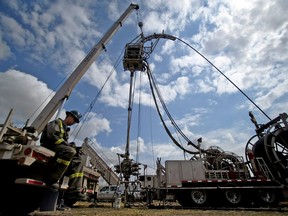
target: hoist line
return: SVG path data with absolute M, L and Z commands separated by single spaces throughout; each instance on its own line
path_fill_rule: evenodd
M 183 146 L 179 135 L 177 132 L 178 132 L 176 128 L 174 126 L 174 130 L 176 134 L 179 141 L 179 143 L 182 147 Z M 183 154 L 185 160 L 186 158 L 185 151 L 183 151 Z
M 182 131 L 174 120 L 169 111 L 164 101 L 160 91 L 156 82 L 156 80 L 150 70 L 149 69 L 151 76 L 153 85 L 155 89 L 161 104 L 171 122 L 174 127 L 182 136 L 187 142 L 197 149 L 198 149 L 198 146 L 191 141 Z
M 151 72 L 151 76 L 154 88 L 156 89 L 156 93 L 157 93 L 159 99 L 162 106 L 175 129 L 181 134 L 184 139 L 188 142 L 190 141 L 187 136 L 183 133 L 174 120 L 169 111 L 167 108 L 166 104 L 164 102 L 163 98 L 156 82 L 156 80 Z M 194 147 L 197 145 L 193 145 Z
M 159 108 L 157 102 L 153 88 L 154 89 L 155 89 L 162 106 L 165 111 L 166 114 L 169 118 L 173 126 L 182 136 L 187 142 L 188 145 L 192 145 L 195 149 L 200 150 L 202 151 L 200 152 L 212 154 L 214 153 L 208 152 L 204 149 L 200 149 L 199 145 L 194 144 L 183 132 L 179 127 L 172 117 L 167 108 L 161 95 L 161 93 L 157 85 L 156 80 L 153 75 L 150 69 L 149 64 L 145 60 L 147 70 L 148 78 L 150 86 L 151 91 L 154 101 L 158 114 L 165 129 L 165 130 L 174 143 L 175 144 L 184 151 L 184 155 L 186 151 L 186 153 L 195 154 L 199 154 L 199 151 L 195 152 L 186 149 L 179 143 L 178 143 L 176 139 L 175 139 L 166 125 L 164 120 L 162 116 Z
M 154 101 L 155 105 L 161 121 L 166 131 L 166 132 L 171 139 L 174 143 L 177 146 L 184 151 L 187 152 L 191 154 L 197 154 L 200 152 L 193 152 L 184 148 L 185 147 L 181 146 L 173 136 L 170 131 L 166 125 L 164 120 L 162 116 L 159 108 L 157 102 L 156 97 L 154 91 L 153 85 L 153 81 L 152 74 L 149 67 L 149 64 L 148 64 L 144 67 L 146 67 L 147 71 L 148 78 L 151 91 Z M 195 146 L 192 144 L 195 148 L 196 144 Z M 158 96 L 159 98 L 159 95 Z
M 139 147 L 140 143 L 139 138 L 141 135 L 141 101 L 142 103 L 141 98 L 142 82 L 142 75 L 140 71 L 139 82 L 140 82 L 139 85 L 140 86 L 139 91 L 138 109 L 138 128 L 137 137 L 136 154 L 136 162 L 139 162 Z
M 154 148 L 154 144 L 153 139 L 154 141 L 153 135 L 153 131 L 152 116 L 152 111 L 151 106 L 152 108 L 151 102 L 152 104 L 151 98 L 151 96 L 149 101 L 150 107 L 149 112 L 150 122 L 149 120 L 150 124 L 150 137 L 152 149 L 152 157 L 154 162 L 155 160 Z M 155 163 L 154 165 L 154 170 L 155 168 Z
M 77 125 L 75 129 L 70 134 L 72 135 L 77 128 L 77 131 L 73 141 L 76 139 L 83 126 L 83 124 L 87 121 L 89 114 L 93 108 L 104 88 L 108 81 L 111 77 L 115 71 L 115 68 L 117 68 L 121 61 L 122 60 L 121 57 L 125 50 L 124 48 L 118 57 L 109 74 L 105 81 L 99 90 L 90 104 L 86 110 L 83 114 L 84 117 L 80 124 Z
M 257 104 L 245 93 L 230 79 L 219 69 L 209 60 L 202 54 L 189 44 L 181 39 L 177 37 L 175 38 L 177 39 L 186 45 L 193 50 L 203 58 L 212 66 L 223 76 L 236 88 L 252 103 L 255 107 L 257 107 L 259 111 L 263 113 L 270 121 L 271 119 Z
M 170 37 L 178 40 L 186 45 L 190 48 L 192 49 L 203 58 L 213 67 L 223 76 L 239 91 L 263 114 L 270 120 L 272 119 L 245 93 L 231 80 L 218 68 L 209 60 L 203 55 L 189 44 L 181 39 L 177 37 L 172 36 L 170 35 L 162 34 L 158 37 L 169 38 L 170 40 Z M 205 153 L 209 153 L 210 154 L 212 152 L 207 152 L 194 144 L 189 140 L 177 125 L 173 120 L 173 119 L 170 115 L 164 103 L 161 99 L 161 94 L 158 94 L 159 99 L 167 115 L 171 121 L 172 124 L 178 131 L 188 143 L 188 145 L 191 145 L 197 149 L 200 150 Z M 170 136 L 172 136 L 170 132 L 170 130 L 168 133 L 167 129 L 169 130 L 166 125 L 165 124 L 161 115 L 160 111 L 157 109 L 159 115 L 164 126 L 166 131 L 175 144 L 178 146 L 175 142 L 176 141 L 175 139 Z M 154 102 L 157 107 L 157 103 L 153 94 Z M 151 38 L 157 38 L 154 33 L 153 37 L 151 35 Z M 153 76 L 151 73 L 152 80 L 153 82 Z M 148 60 L 144 57 L 144 61 Z M 154 82 L 155 88 L 157 86 Z M 150 41 L 150 37 L 145 37 L 148 38 Z M 142 43 L 146 43 L 143 40 Z M 157 88 L 156 88 L 156 92 L 157 90 Z M 165 37 L 162 36 L 164 35 Z M 150 86 L 151 88 L 151 83 Z M 152 94 L 154 93 L 153 91 Z

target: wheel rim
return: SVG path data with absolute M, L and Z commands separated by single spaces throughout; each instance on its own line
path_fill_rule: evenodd
M 205 203 L 207 199 L 207 195 L 206 191 L 202 190 L 192 190 L 191 193 L 191 197 L 194 203 L 198 204 L 199 205 L 203 204 Z
M 260 190 L 259 193 L 260 199 L 266 203 L 274 203 L 276 199 L 276 195 L 275 195 L 274 191 L 268 190 Z
M 225 196 L 228 202 L 232 204 L 236 204 L 240 203 L 241 199 L 241 193 L 237 190 L 231 189 L 229 189 L 225 191 Z

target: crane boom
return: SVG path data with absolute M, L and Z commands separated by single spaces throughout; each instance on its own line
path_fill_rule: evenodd
M 87 55 L 75 69 L 70 76 L 56 93 L 50 101 L 32 123 L 31 126 L 35 128 L 39 134 L 42 131 L 47 123 L 52 117 L 60 107 L 64 100 L 69 97 L 73 89 L 85 73 L 95 60 L 105 47 L 105 46 L 112 37 L 118 30 L 122 25 L 122 24 L 127 18 L 131 13 L 133 9 L 138 10 L 139 6 L 136 4 L 130 4 L 129 6 L 120 17 L 110 28 L 102 38 L 90 51 Z
M 84 155 L 89 156 L 92 162 L 97 169 L 101 174 L 101 175 L 106 182 L 110 185 L 118 185 L 120 182 L 120 178 L 115 174 L 111 168 L 101 157 L 98 153 L 97 153 L 95 148 L 93 148 L 93 142 L 89 139 L 86 137 L 83 142 L 82 147 L 81 149 L 84 154 Z

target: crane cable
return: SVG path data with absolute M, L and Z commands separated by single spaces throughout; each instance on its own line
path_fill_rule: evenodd
M 140 82 L 139 85 L 140 87 L 139 91 L 138 108 L 138 127 L 137 138 L 136 155 L 136 162 L 139 162 L 139 149 L 140 141 L 139 139 L 141 135 L 141 101 L 142 103 L 141 99 L 142 81 L 142 75 L 140 71 L 139 82 Z
M 147 70 L 148 77 L 150 84 L 150 86 L 155 104 L 159 115 L 163 125 L 166 131 L 174 143 L 180 148 L 186 152 L 191 153 L 191 151 L 189 151 L 183 148 L 181 144 L 178 143 L 171 133 L 167 127 L 165 123 L 158 107 L 157 103 L 153 89 L 153 85 L 155 89 L 162 106 L 175 129 L 177 130 L 188 143 L 188 145 L 192 145 L 195 148 L 205 153 L 209 153 L 206 150 L 200 149 L 200 146 L 196 145 L 192 142 L 189 139 L 181 130 L 173 119 L 168 110 L 161 96 L 161 94 L 158 88 L 155 80 L 149 68 L 149 64 L 147 62 L 147 58 L 143 58 L 145 59 L 143 60 L 147 65 L 145 66 Z M 202 54 L 189 44 L 181 39 L 177 37 L 174 38 L 178 40 L 186 45 L 193 50 L 203 58 L 213 67 L 223 76 L 236 88 L 261 112 L 270 120 L 272 119 L 246 94 L 230 79 L 219 69 L 209 60 Z M 195 154 L 195 152 L 192 153 Z
M 213 67 L 223 76 L 236 88 L 237 88 L 237 90 L 241 92 L 252 104 L 270 120 L 272 119 L 256 104 L 246 93 L 245 93 L 230 79 L 219 69 L 209 60 L 202 54 L 189 44 L 181 39 L 177 37 L 175 38 L 179 40 L 179 41 L 183 43 L 193 50 L 203 58 Z
M 162 99 L 161 101 L 161 95 L 159 90 L 156 84 L 155 83 L 155 79 L 154 81 L 149 65 L 146 61 L 146 65 L 145 66 L 147 70 L 147 73 L 149 81 L 150 87 L 154 101 L 155 105 L 161 121 L 167 133 L 174 143 L 177 146 L 184 151 L 191 154 L 196 154 L 200 153 L 198 151 L 196 152 L 185 149 L 181 144 L 180 145 L 176 139 L 175 139 L 166 125 L 160 111 L 159 107 L 157 103 L 156 97 L 154 92 L 154 88 L 155 89 L 159 99 L 165 111 L 169 118 L 173 123 L 172 123 L 175 128 L 175 125 L 178 131 L 179 129 L 182 136 L 184 135 L 184 138 L 188 139 L 191 145 L 197 149 L 198 149 L 198 146 L 192 143 L 183 133 L 174 121 L 168 111 L 167 108 L 164 103 Z
M 70 133 L 72 135 L 70 135 L 71 137 L 75 130 L 76 132 L 76 136 L 75 134 L 74 141 L 76 139 L 84 124 L 88 119 L 90 113 L 94 106 L 101 94 L 104 88 L 108 81 L 111 77 L 115 71 L 115 68 L 117 68 L 121 61 L 122 60 L 121 57 L 123 54 L 125 50 L 124 48 L 118 57 L 109 74 L 105 81 L 99 90 L 90 104 L 86 110 L 83 114 L 84 117 L 80 124 L 78 124 L 74 130 Z

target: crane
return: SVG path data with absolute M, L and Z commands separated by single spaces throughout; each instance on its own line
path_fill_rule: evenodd
M 12 125 L 11 121 L 13 113 L 13 108 L 9 113 L 4 123 L 0 125 L 0 161 L 1 173 L 3 173 L 0 178 L 1 192 L 1 200 L 3 200 L 0 209 L 0 214 L 13 213 L 20 215 L 26 214 L 38 209 L 51 211 L 56 209 L 56 205 L 59 192 L 53 193 L 48 191 L 45 183 L 41 180 L 46 168 L 48 160 L 54 156 L 54 152 L 41 146 L 36 145 L 38 138 L 38 134 L 40 134 L 48 122 L 69 97 L 73 89 L 102 51 L 105 50 L 105 46 L 123 24 L 133 10 L 138 10 L 140 6 L 131 3 L 119 18 L 109 29 L 100 40 L 89 52 L 72 73 L 41 112 L 35 119 L 29 127 L 28 120 L 23 128 L 18 128 Z M 15 203 L 17 203 L 17 208 L 13 208 Z M 33 190 L 30 189 L 34 186 Z

